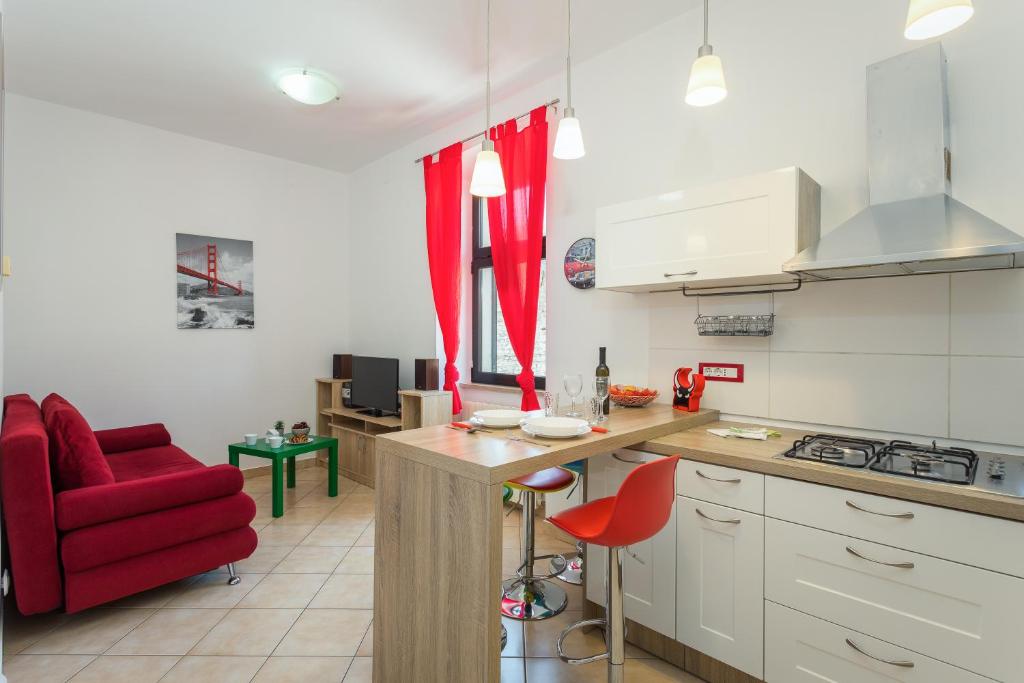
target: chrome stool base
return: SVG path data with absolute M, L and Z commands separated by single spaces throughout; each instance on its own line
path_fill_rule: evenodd
M 583 585 L 583 568 L 584 564 L 583 551 L 583 542 L 577 542 L 575 553 L 563 555 L 567 563 L 565 568 L 562 572 L 558 572 L 555 559 L 552 560 L 550 564 L 551 571 L 556 574 L 556 577 L 562 581 L 574 585 Z
M 503 593 L 501 601 L 501 611 L 503 616 L 524 621 L 544 620 L 560 614 L 567 606 L 568 598 L 566 591 L 551 581 L 538 578 L 528 579 L 516 578 L 503 581 Z

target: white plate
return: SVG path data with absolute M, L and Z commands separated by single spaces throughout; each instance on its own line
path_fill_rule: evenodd
M 514 427 L 519 425 L 521 420 L 526 417 L 526 413 L 520 410 L 504 409 L 494 409 L 490 410 L 480 410 L 475 412 L 469 421 L 476 426 L 495 427 Z
M 589 425 L 585 420 L 566 417 L 532 417 L 524 420 L 520 423 L 522 430 L 532 436 L 537 436 L 549 438 L 571 438 L 584 435 L 592 431 Z

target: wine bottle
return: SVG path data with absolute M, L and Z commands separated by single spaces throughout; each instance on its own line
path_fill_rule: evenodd
M 608 395 L 610 372 L 609 368 L 606 363 L 606 347 L 599 347 L 599 363 L 595 371 L 595 377 L 598 382 L 602 382 L 605 390 L 601 392 L 605 394 L 603 410 L 605 415 L 609 415 L 610 403 L 610 399 Z

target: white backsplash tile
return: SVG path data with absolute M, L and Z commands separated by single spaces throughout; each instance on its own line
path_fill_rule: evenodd
M 692 367 L 696 372 L 700 362 L 743 363 L 745 375 L 744 383 L 720 382 L 707 382 L 701 408 L 713 408 L 729 414 L 757 416 L 767 415 L 769 410 L 769 353 L 762 351 L 741 351 L 723 350 L 711 351 L 704 349 L 672 350 L 656 349 L 651 351 L 651 370 L 649 386 L 660 391 L 659 402 L 671 403 L 673 395 L 673 376 L 678 367 Z
M 1024 269 L 962 273 L 952 275 L 951 326 L 952 354 L 964 355 L 1024 356 Z
M 776 329 L 771 341 L 772 351 L 802 351 L 847 353 L 946 354 L 949 349 L 949 275 L 938 275 L 831 282 L 808 283 L 798 292 L 776 296 Z
M 1024 358 L 962 357 L 953 357 L 951 361 L 950 404 L 950 437 L 961 439 L 1001 444 L 1024 445 L 1024 412 L 1021 394 L 1024 389 Z
M 816 353 L 773 353 L 771 359 L 771 417 L 782 420 L 935 436 L 947 436 L 948 376 L 948 359 L 944 356 L 880 355 Z
M 696 299 L 687 299 L 680 293 L 650 294 L 651 303 L 650 316 L 650 337 L 652 349 L 700 349 L 742 351 L 769 351 L 769 339 L 752 337 L 699 337 L 695 323 L 698 312 Z M 700 312 L 705 315 L 765 314 L 770 312 L 770 302 L 767 296 L 761 295 L 705 298 L 700 302 Z

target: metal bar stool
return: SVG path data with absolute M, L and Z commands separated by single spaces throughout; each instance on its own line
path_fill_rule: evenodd
M 583 585 L 584 545 L 583 541 L 577 541 L 575 552 L 564 556 L 566 561 L 566 567 L 563 572 L 557 573 L 557 558 L 553 558 L 550 563 L 550 569 L 557 574 L 556 578 L 564 582 L 574 585 Z M 576 475 L 576 480 L 573 486 L 565 496 L 570 497 L 580 484 L 584 471 L 585 461 L 579 460 L 564 465 L 561 467 L 572 472 Z
M 582 541 L 608 547 L 606 618 L 580 621 L 566 628 L 557 638 L 558 657 L 571 664 L 583 664 L 608 659 L 608 682 L 622 683 L 624 674 L 625 628 L 620 552 L 623 547 L 643 541 L 657 534 L 668 523 L 675 497 L 675 470 L 679 457 L 672 456 L 659 459 L 637 467 L 625 479 L 616 495 L 589 502 L 549 517 L 553 524 Z M 585 626 L 600 626 L 604 628 L 607 650 L 601 654 L 580 658 L 570 658 L 563 652 L 563 641 L 571 631 Z
M 565 569 L 566 561 L 562 555 L 536 556 L 534 548 L 536 493 L 556 493 L 572 485 L 574 478 L 571 472 L 559 467 L 555 467 L 536 472 L 508 481 L 505 485 L 522 492 L 521 564 L 517 571 L 517 577 L 503 581 L 501 611 L 504 616 L 523 621 L 541 620 L 555 616 L 565 609 L 568 599 L 565 590 L 549 580 Z M 555 559 L 555 570 L 551 574 L 536 576 L 533 571 L 535 560 Z

